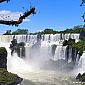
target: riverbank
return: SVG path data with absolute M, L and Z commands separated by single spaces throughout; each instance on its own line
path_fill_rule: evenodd
M 5 69 L 4 68 L 0 68 L 0 85 L 15 85 L 20 84 L 23 79 L 21 78 L 17 75 L 9 72 Z

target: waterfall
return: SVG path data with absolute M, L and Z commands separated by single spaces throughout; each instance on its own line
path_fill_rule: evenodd
M 41 40 L 42 41 L 47 41 L 54 42 L 64 40 L 68 40 L 70 38 L 75 39 L 77 43 L 79 40 L 79 38 L 80 34 L 73 34 L 75 33 L 69 34 L 61 34 L 57 33 L 59 34 L 53 34 L 55 35 L 51 34 L 47 34 L 41 35 L 36 36 L 38 35 L 15 35 L 15 40 L 16 38 L 18 42 L 28 42 L 26 43 L 36 42 L 38 38 L 38 36 Z M 12 41 L 14 35 L 0 35 L 0 41 L 4 42 L 8 42 Z
M 14 36 L 16 40 L 17 39 L 18 44 L 20 42 L 25 42 L 26 46 L 25 44 L 25 57 L 21 58 L 23 50 L 22 49 L 21 47 L 20 52 L 20 56 L 19 58 L 15 52 L 13 56 L 10 55 L 12 54 L 9 55 L 8 60 L 8 69 L 10 66 L 10 70 L 14 71 L 13 70 L 12 66 L 13 64 L 14 68 L 17 68 L 14 70 L 20 69 L 22 70 L 24 68 L 24 70 L 28 70 L 32 68 L 32 69 L 34 68 L 38 69 L 36 68 L 42 68 L 44 64 L 45 67 L 45 63 L 50 61 L 51 60 L 52 60 L 52 64 L 55 64 L 56 66 L 56 62 L 60 62 L 58 61 L 62 60 L 66 63 L 64 64 L 68 64 L 68 65 L 72 62 L 77 65 L 79 65 L 79 62 L 82 62 L 79 60 L 82 60 L 77 51 L 72 49 L 73 48 L 68 48 L 67 46 L 63 46 L 63 42 L 64 40 L 68 40 L 70 38 L 75 39 L 76 42 L 80 41 L 79 40 L 79 34 L 53 34 L 55 35 L 51 34 L 46 34 L 40 35 L 41 34 L 37 35 L 0 35 L 0 42 L 9 43 L 12 41 L 12 40 Z M 23 67 L 19 67 L 19 65 L 22 65 Z M 7 48 L 8 50 L 10 49 L 8 48 Z M 12 61 L 9 60 L 11 59 Z M 18 63 L 18 67 L 17 65 Z M 16 72 L 15 70 L 14 72 Z
M 79 59 L 77 67 L 79 72 L 82 73 L 84 73 L 85 71 L 85 50 L 82 55 L 81 57 L 80 55 L 80 59 Z
M 79 54 L 79 52 L 71 48 L 68 48 L 68 46 L 63 46 L 63 42 L 64 40 L 68 40 L 70 38 L 75 39 L 76 42 L 80 41 L 79 40 L 79 34 L 48 34 L 40 35 L 40 34 L 38 35 L 4 35 L 0 35 L 0 47 L 5 46 L 7 50 L 8 54 L 7 61 L 7 70 L 10 72 L 18 74 L 18 76 L 22 77 L 23 78 L 28 80 L 24 81 L 26 80 L 23 80 L 22 85 L 26 85 L 30 84 L 35 85 L 65 85 L 63 84 L 70 85 L 74 85 L 73 82 L 73 81 L 69 80 L 72 78 L 70 78 L 71 76 L 70 73 L 74 75 L 76 73 L 74 72 L 79 73 L 79 72 L 81 73 L 85 72 L 85 51 L 81 57 Z M 22 57 L 23 50 L 21 47 L 20 52 L 20 57 L 18 56 L 16 52 L 15 51 L 11 57 L 11 55 L 10 44 L 14 37 L 16 38 L 18 43 L 23 42 L 25 43 L 25 48 L 24 46 L 25 52 L 25 57 Z M 66 76 L 70 74 L 70 77 L 68 77 Z M 69 82 L 71 83 L 68 83 Z
M 72 48 L 71 48 L 67 50 L 69 51 L 68 59 L 68 63 L 72 61 Z
M 76 59 L 76 65 L 78 65 L 80 57 L 79 52 L 78 53 Z
M 66 45 L 65 47 L 61 46 L 57 46 L 56 50 L 55 51 L 54 60 L 58 60 L 61 59 L 65 60 L 65 56 L 66 54 L 65 53 L 66 49 Z

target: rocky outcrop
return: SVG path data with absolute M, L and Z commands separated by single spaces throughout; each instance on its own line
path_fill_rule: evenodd
M 25 43 L 23 42 L 17 43 L 17 40 L 14 38 L 11 42 L 10 47 L 11 51 L 11 55 L 13 55 L 14 52 L 16 52 L 18 56 L 19 57 L 24 58 L 25 56 Z
M 55 51 L 57 47 L 57 45 L 53 44 L 51 47 L 51 55 L 54 56 L 55 55 Z
M 0 47 L 0 85 L 16 85 L 20 83 L 21 83 L 22 79 L 23 78 L 18 77 L 16 74 L 13 74 L 7 71 L 7 52 L 6 48 L 2 47 Z
M 21 43 L 18 43 L 15 50 L 17 53 L 19 57 L 24 58 L 25 56 L 25 46 L 24 48 L 25 44 L 24 42 L 19 42 Z
M 76 78 L 76 80 L 80 81 L 81 82 L 85 82 L 85 73 L 81 74 L 79 73 Z
M 15 74 L 13 74 L 7 71 L 6 69 L 0 68 L 0 85 L 16 85 L 21 83 L 22 79 L 22 78 L 19 77 Z
M 6 66 L 7 62 L 7 53 L 6 48 L 2 47 L 0 47 L 0 68 L 4 68 L 7 69 L 7 64 Z
M 21 84 L 21 83 L 23 79 L 17 76 L 17 78 L 13 81 L 15 82 L 11 82 L 7 84 L 4 85 L 14 85 Z
M 68 46 L 67 45 L 66 52 L 66 62 L 67 60 L 67 63 L 70 58 L 71 60 L 75 65 L 77 63 L 75 62 L 79 61 L 80 56 L 78 52 L 79 51 L 75 49 Z M 77 61 L 76 61 L 76 60 L 77 60 Z

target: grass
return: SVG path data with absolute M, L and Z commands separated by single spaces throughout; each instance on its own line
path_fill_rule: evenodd
M 13 82 L 17 79 L 17 75 L 15 74 L 13 74 L 9 72 L 5 69 L 4 68 L 0 68 L 0 83 L 12 83 Z

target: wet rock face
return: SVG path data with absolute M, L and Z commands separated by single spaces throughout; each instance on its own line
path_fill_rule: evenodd
M 52 52 L 51 53 L 53 57 L 55 55 L 55 51 L 57 47 L 58 46 L 54 44 L 53 46 L 52 44 Z
M 4 68 L 7 69 L 7 52 L 6 48 L 2 47 L 0 47 L 0 68 Z
M 14 80 L 15 81 L 8 84 L 5 85 L 17 85 L 21 84 L 21 83 L 23 79 L 17 76 L 18 77 Z M 4 85 L 3 83 L 2 85 Z
M 21 78 L 17 75 L 9 72 L 5 69 L 4 68 L 0 68 L 0 85 L 15 85 L 20 84 L 23 79 Z
M 81 76 L 80 72 L 76 77 L 76 81 L 77 80 L 81 82 L 85 82 L 85 74 L 84 72 Z M 83 85 L 85 85 L 84 83 Z
M 67 63 L 70 57 L 71 59 L 71 61 L 75 63 L 76 63 L 76 59 L 78 54 L 78 51 L 77 50 L 73 48 L 69 48 L 69 46 L 67 46 L 66 51 L 66 59 Z M 69 54 L 70 54 L 70 55 L 69 56 Z M 79 56 L 80 56 L 80 55 L 79 54 Z M 78 58 L 78 60 L 79 60 L 79 59 Z
M 7 51 L 5 47 L 0 47 L 0 85 L 16 85 L 21 83 L 22 79 L 23 78 L 21 78 L 15 74 L 13 74 L 7 71 Z
M 11 42 L 10 46 L 11 52 L 11 54 L 12 56 L 14 52 L 16 52 L 18 56 L 19 57 L 24 58 L 25 56 L 25 46 L 24 48 L 25 44 L 24 42 L 17 43 L 17 40 L 15 39 L 14 38 Z

